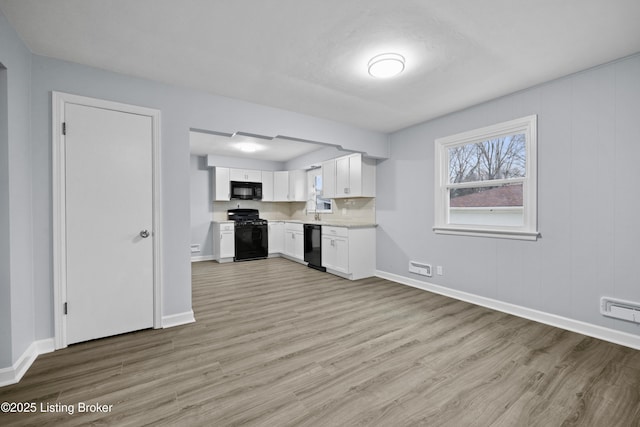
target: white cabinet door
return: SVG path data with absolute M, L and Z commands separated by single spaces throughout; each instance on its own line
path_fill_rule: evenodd
M 348 195 L 353 196 L 363 196 L 362 187 L 362 158 L 360 154 L 355 154 L 348 156 L 349 164 L 349 190 Z
M 234 230 L 230 231 L 222 231 L 220 235 L 220 258 L 231 258 L 235 256 L 235 251 Z
M 346 274 L 350 274 L 349 263 L 349 242 L 346 229 L 338 229 L 340 235 L 334 235 L 322 234 L 322 245 L 321 249 L 322 253 L 322 265 L 327 268 Z
M 274 201 L 274 172 L 270 171 L 262 171 L 262 201 Z
M 299 223 L 285 223 L 284 252 L 288 256 L 301 261 L 304 259 L 304 239 L 303 224 Z
M 336 261 L 336 251 L 332 243 L 334 237 L 322 235 L 321 240 L 321 250 L 322 266 L 328 268 L 334 268 Z
M 214 201 L 230 201 L 230 169 L 222 167 L 214 167 Z
M 348 239 L 344 238 L 336 238 L 332 241 L 334 246 L 336 255 L 334 266 L 333 268 L 337 271 L 344 273 L 350 273 L 349 260 L 349 243 Z
M 214 259 L 220 262 L 221 260 L 228 259 L 232 259 L 235 255 L 235 236 L 234 232 L 235 228 L 234 224 L 230 222 L 220 223 L 216 222 L 213 226 L 213 243 Z
M 256 183 L 262 182 L 262 171 L 260 170 L 245 170 L 247 183 L 248 182 L 258 182 Z
M 262 178 L 262 172 L 259 170 L 240 169 L 232 168 L 230 170 L 230 181 L 253 182 L 261 182 Z
M 306 202 L 307 176 L 306 171 L 302 170 L 294 170 L 289 172 L 289 201 L 297 201 Z
M 289 230 L 285 230 L 284 237 L 284 254 L 289 256 L 291 257 L 295 257 L 295 250 L 296 244 L 295 239 L 296 233 L 293 231 Z
M 246 181 L 245 169 L 239 169 L 231 168 L 230 171 L 230 180 L 233 181 Z
M 274 201 L 289 201 L 289 171 L 275 171 L 274 174 Z
M 328 199 L 335 198 L 336 186 L 336 161 L 337 160 L 333 159 L 322 163 L 322 198 Z
M 280 253 L 284 252 L 284 244 L 285 240 L 284 223 L 282 222 L 268 222 L 268 252 L 271 254 L 276 253 Z
M 342 157 L 337 159 L 336 160 L 336 188 L 335 197 L 348 197 L 350 194 L 350 157 Z
M 304 233 L 302 232 L 296 232 L 295 235 L 295 239 L 294 254 L 293 257 L 299 260 L 304 260 Z

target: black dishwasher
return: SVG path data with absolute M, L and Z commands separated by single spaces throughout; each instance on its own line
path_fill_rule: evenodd
M 304 232 L 304 261 L 308 263 L 308 267 L 322 271 L 326 271 L 326 268 L 322 266 L 321 245 L 321 225 L 315 224 L 303 224 Z

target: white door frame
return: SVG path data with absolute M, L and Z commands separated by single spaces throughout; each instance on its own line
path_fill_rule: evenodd
M 52 96 L 52 173 L 53 189 L 53 238 L 54 336 L 56 349 L 67 347 L 66 322 L 66 316 L 64 312 L 64 303 L 66 299 L 66 251 L 65 158 L 65 138 L 62 132 L 62 125 L 65 121 L 65 104 L 78 104 L 93 107 L 147 116 L 152 119 L 152 167 L 153 205 L 152 209 L 153 221 L 152 229 L 153 243 L 153 300 L 154 313 L 153 328 L 162 328 L 162 264 L 161 213 L 161 189 L 160 124 L 160 114 L 159 110 L 53 91 Z

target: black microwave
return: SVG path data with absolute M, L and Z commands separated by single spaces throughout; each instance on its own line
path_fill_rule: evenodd
M 230 195 L 231 199 L 250 200 L 262 200 L 262 183 L 249 182 L 230 181 Z

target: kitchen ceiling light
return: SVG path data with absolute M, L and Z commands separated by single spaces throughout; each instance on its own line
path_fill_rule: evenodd
M 244 143 L 240 143 L 236 144 L 236 147 L 240 150 L 244 152 L 251 153 L 256 152 L 260 147 L 256 144 L 248 142 L 242 142 Z
M 373 57 L 368 64 L 368 71 L 371 76 L 378 78 L 387 78 L 395 76 L 399 74 L 404 70 L 405 64 L 405 59 L 402 55 L 394 53 L 384 53 Z

